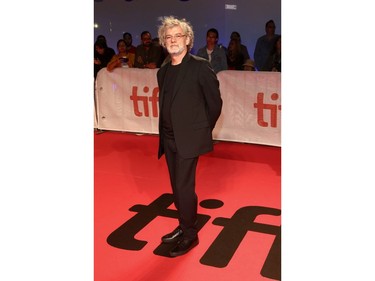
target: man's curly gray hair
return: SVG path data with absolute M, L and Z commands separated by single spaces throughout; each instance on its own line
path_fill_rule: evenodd
M 161 22 L 162 22 L 158 30 L 158 35 L 160 44 L 164 47 L 166 47 L 165 42 L 165 38 L 166 30 L 176 26 L 180 26 L 182 28 L 184 35 L 185 35 L 190 38 L 189 44 L 187 46 L 188 51 L 189 51 L 193 48 L 194 40 L 194 34 L 193 29 L 190 23 L 183 18 L 184 19 L 178 19 L 173 16 L 166 16 L 160 18 Z

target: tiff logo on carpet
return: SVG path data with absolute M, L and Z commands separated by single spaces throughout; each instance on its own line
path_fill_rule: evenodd
M 222 226 L 223 228 L 212 244 L 210 246 L 200 260 L 200 264 L 221 268 L 227 266 L 247 232 L 254 232 L 275 235 L 274 241 L 269 251 L 260 273 L 264 277 L 281 280 L 281 228 L 278 226 L 256 223 L 255 220 L 258 215 L 264 215 L 280 216 L 282 210 L 272 208 L 257 206 L 246 206 L 237 210 L 231 218 L 218 217 L 213 220 L 214 225 Z M 177 210 L 167 209 L 173 202 L 172 194 L 162 194 L 162 195 L 148 205 L 133 205 L 129 210 L 137 213 L 108 236 L 107 241 L 109 245 L 122 249 L 139 251 L 148 243 L 146 241 L 135 239 L 135 235 L 145 227 L 158 216 L 178 219 Z M 222 201 L 214 199 L 201 200 L 200 206 L 207 209 L 214 209 L 219 208 L 223 205 Z M 174 245 L 161 243 L 154 251 L 154 254 L 161 256 L 169 257 L 169 251 Z M 197 224 L 198 230 L 202 229 L 211 217 L 205 214 L 198 214 L 198 220 Z

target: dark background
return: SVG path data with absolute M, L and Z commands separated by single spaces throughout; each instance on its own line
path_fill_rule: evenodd
M 205 46 L 206 31 L 212 27 L 216 28 L 219 32 L 219 43 L 227 47 L 232 30 L 241 33 L 242 43 L 246 45 L 252 59 L 257 38 L 265 34 L 265 24 L 268 20 L 273 19 L 276 25 L 276 33 L 281 34 L 281 0 L 191 0 L 187 1 L 173 0 L 135 0 L 131 1 L 119 0 L 95 0 L 94 5 L 94 22 L 98 27 L 94 29 L 94 36 L 93 40 L 95 40 L 97 35 L 102 34 L 106 36 L 108 44 L 111 47 L 117 52 L 116 44 L 118 39 L 121 39 L 124 32 L 130 32 L 133 37 L 133 45 L 137 46 L 140 42 L 140 35 L 142 31 L 147 30 L 151 32 L 152 37 L 157 37 L 157 30 L 160 23 L 158 17 L 173 15 L 180 18 L 185 18 L 192 24 L 195 35 L 195 41 L 192 53 L 195 54 L 199 48 Z M 236 10 L 226 8 L 226 5 L 236 5 Z

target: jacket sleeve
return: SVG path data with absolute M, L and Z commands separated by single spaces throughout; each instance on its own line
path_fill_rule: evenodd
M 213 130 L 217 121 L 220 116 L 222 107 L 222 101 L 219 86 L 219 82 L 216 75 L 208 62 L 202 60 L 202 66 L 201 64 L 199 75 L 199 81 L 206 103 L 206 108 L 212 131 Z

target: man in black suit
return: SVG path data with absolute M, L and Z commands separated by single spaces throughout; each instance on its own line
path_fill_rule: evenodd
M 197 196 L 195 192 L 195 183 L 196 169 L 199 156 L 213 150 L 212 132 L 221 112 L 222 104 L 218 80 L 208 61 L 188 53 L 193 48 L 194 34 L 191 25 L 184 19 L 180 20 L 172 17 L 164 17 L 158 31 L 160 44 L 168 50 L 170 60 L 166 61 L 157 74 L 159 90 L 159 144 L 158 159 L 165 153 L 174 199 L 174 203 L 178 212 L 179 225 L 174 231 L 162 237 L 162 243 L 177 243 L 170 253 L 172 257 L 183 255 L 199 244 L 196 225 L 197 219 Z

